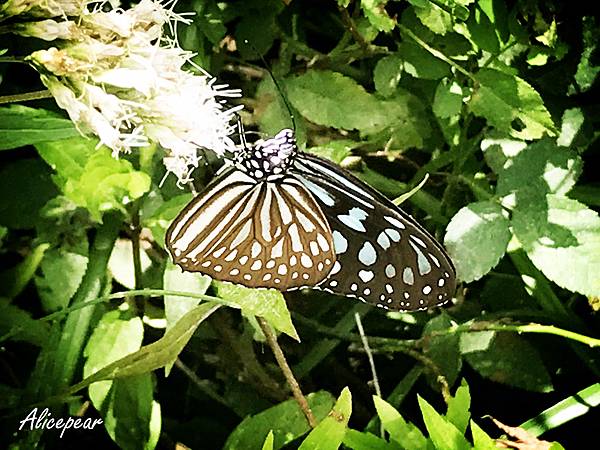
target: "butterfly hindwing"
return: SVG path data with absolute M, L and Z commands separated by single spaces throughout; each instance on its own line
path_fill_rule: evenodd
M 321 206 L 332 230 L 337 261 L 329 275 L 317 288 L 339 294 L 358 298 L 369 303 L 388 309 L 409 311 L 423 309 L 444 303 L 451 299 L 455 289 L 455 275 L 452 263 L 436 240 L 413 219 L 384 197 L 352 175 L 323 159 L 307 154 L 300 154 L 291 172 L 306 186 Z
M 335 263 L 335 256 L 331 231 L 328 223 L 315 199 L 301 183 L 292 176 L 282 176 L 273 181 L 259 181 L 240 170 L 231 167 L 214 181 L 183 210 L 168 229 L 166 237 L 167 247 L 171 252 L 174 262 L 187 271 L 199 271 L 219 280 L 232 282 L 251 287 L 275 288 L 283 291 L 299 287 L 315 285 L 325 278 Z

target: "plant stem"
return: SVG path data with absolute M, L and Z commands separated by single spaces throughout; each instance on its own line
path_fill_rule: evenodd
M 294 397 L 306 417 L 311 428 L 315 428 L 317 424 L 316 420 L 305 397 L 302 392 L 298 383 L 289 365 L 272 329 L 265 319 L 257 316 L 256 318 L 261 329 L 262 330 L 280 368 L 286 379 L 288 384 L 292 391 Z
M 140 226 L 140 215 L 139 211 L 140 207 L 140 200 L 135 202 L 131 216 L 131 238 L 134 273 L 134 286 L 136 290 L 142 289 L 143 285 L 142 278 L 142 274 L 140 240 L 141 227 Z M 128 299 L 126 301 L 134 314 L 137 314 L 137 306 L 136 299 Z
M 16 103 L 41 99 L 49 98 L 53 97 L 49 90 L 42 90 L 28 93 L 12 95 L 0 96 L 0 104 Z
M 363 327 L 362 322 L 360 318 L 360 315 L 357 311 L 355 314 L 355 319 L 358 331 L 362 340 L 363 346 L 368 359 L 373 379 L 373 383 L 376 395 L 382 399 L 382 395 L 380 387 L 373 355 L 369 346 L 368 340 Z M 384 438 L 385 434 L 385 430 L 382 421 L 380 424 L 380 437 Z
M 550 325 L 545 325 L 533 323 L 518 325 L 507 325 L 494 323 L 474 322 L 457 326 L 443 331 L 432 333 L 431 335 L 451 334 L 467 332 L 490 331 L 506 332 L 527 333 L 549 334 L 558 336 L 585 344 L 591 347 L 600 347 L 600 339 L 587 336 Z
M 186 365 L 178 358 L 175 361 L 174 365 L 183 372 L 198 389 L 206 395 L 212 399 L 225 406 L 235 412 L 235 408 L 233 408 L 228 403 L 225 398 L 220 395 L 212 389 L 207 381 L 199 378 L 193 370 Z
M 346 28 L 350 32 L 354 39 L 360 46 L 362 50 L 365 54 L 369 54 L 369 45 L 364 38 L 359 32 L 354 21 L 348 12 L 348 10 L 342 6 L 338 6 L 339 12 L 340 10 L 342 20 Z

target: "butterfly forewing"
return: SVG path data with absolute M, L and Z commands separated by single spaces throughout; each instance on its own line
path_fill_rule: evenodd
M 334 165 L 312 155 L 300 154 L 292 171 L 314 196 L 317 200 L 326 216 L 332 231 L 337 260 L 328 277 L 317 288 L 339 294 L 354 297 L 386 309 L 412 311 L 442 304 L 451 299 L 455 289 L 455 275 L 452 263 L 443 249 L 431 235 L 390 201 L 353 176 Z
M 283 175 L 272 181 L 258 181 L 244 172 L 231 167 L 214 181 L 181 212 L 167 231 L 166 241 L 175 263 L 188 271 L 199 271 L 219 280 L 232 282 L 251 287 L 277 288 L 282 291 L 303 286 L 312 286 L 322 281 L 331 270 L 335 261 L 333 238 L 329 225 L 316 201 L 303 184 L 293 177 Z

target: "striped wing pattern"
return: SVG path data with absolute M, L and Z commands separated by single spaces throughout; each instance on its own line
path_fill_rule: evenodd
M 244 172 L 231 167 L 227 169 L 185 208 L 173 222 L 166 234 L 167 247 L 172 255 L 174 262 L 187 271 L 198 271 L 220 280 L 233 282 L 250 287 L 274 288 L 284 290 L 317 284 L 325 278 L 335 263 L 335 255 L 331 230 L 318 204 L 303 184 L 293 177 L 283 175 L 271 181 L 258 180 Z
M 300 154 L 292 172 L 315 197 L 325 214 L 332 230 L 337 260 L 327 278 L 315 288 L 343 295 L 353 297 L 386 309 L 409 311 L 423 309 L 442 304 L 451 299 L 455 289 L 455 273 L 453 265 L 440 244 L 413 219 L 387 199 L 349 173 L 326 161 L 309 154 Z

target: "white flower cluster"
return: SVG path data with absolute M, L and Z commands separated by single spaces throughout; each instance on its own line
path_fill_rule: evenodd
M 61 39 L 61 45 L 32 53 L 27 59 L 40 72 L 43 82 L 82 133 L 93 133 L 116 154 L 158 142 L 167 152 L 164 161 L 167 171 L 175 174 L 181 183 L 188 182 L 191 171 L 198 163 L 198 148 L 208 148 L 221 155 L 227 150 L 234 150 L 234 144 L 228 136 L 234 131 L 231 124 L 235 111 L 242 107 L 230 108 L 225 106 L 225 98 L 239 96 L 240 92 L 215 83 L 215 79 L 191 62 L 192 53 L 182 50 L 174 39 L 169 39 L 164 33 L 165 26 L 175 29 L 178 23 L 189 23 L 186 19 L 172 11 L 174 1 L 164 2 L 144 0 L 129 10 L 115 8 L 105 12 L 97 2 L 79 2 L 80 15 L 71 19 L 57 17 L 20 25 L 14 32 L 47 40 Z M 183 69 L 186 64 L 196 67 L 196 73 Z M 55 10 L 61 2 L 54 0 L 52 4 Z M 66 1 L 71 11 L 75 2 Z

